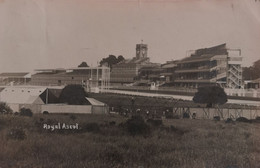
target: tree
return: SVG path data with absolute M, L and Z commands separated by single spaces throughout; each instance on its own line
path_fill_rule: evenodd
M 118 63 L 124 60 L 125 60 L 123 56 L 121 55 L 119 55 L 117 59 L 118 61 Z
M 109 55 L 107 58 L 103 58 L 100 62 L 100 65 L 105 65 L 106 63 L 109 67 L 113 67 L 111 66 L 114 65 L 124 60 L 125 60 L 123 56 L 121 55 L 117 57 L 113 55 Z
M 8 113 L 6 114 L 11 113 L 13 112 L 11 108 L 5 103 L 4 102 L 0 102 L 0 114 Z
M 79 66 L 78 64 L 78 67 L 89 67 L 87 63 L 86 62 L 82 62 Z
M 32 113 L 31 109 L 27 108 L 21 108 L 20 110 L 20 114 L 21 116 L 25 116 L 32 117 L 33 113 Z
M 72 105 L 90 105 L 90 104 L 85 97 L 87 96 L 87 95 L 84 89 L 81 85 L 67 85 L 62 91 L 59 98 L 60 103 L 66 103 Z
M 196 92 L 193 98 L 193 101 L 196 103 L 207 104 L 207 107 L 211 107 L 215 105 L 215 104 L 219 104 L 221 105 L 226 103 L 227 101 L 227 96 L 223 88 L 222 88 L 218 86 L 205 86 L 207 87 L 202 87 L 198 88 L 198 92 Z
M 243 79 L 246 80 L 252 80 L 260 78 L 260 60 L 258 60 L 254 62 L 253 65 L 253 66 L 248 67 L 244 67 L 243 70 Z

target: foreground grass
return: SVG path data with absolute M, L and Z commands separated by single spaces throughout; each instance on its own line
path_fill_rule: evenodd
M 58 115 L 36 115 L 31 118 L 18 116 L 0 116 L 0 167 L 35 167 L 39 168 L 48 167 L 105 167 L 165 167 L 188 168 L 209 168 L 213 167 L 230 168 L 254 168 L 260 166 L 260 124 L 256 123 L 249 124 L 245 123 L 239 123 L 227 124 L 223 122 L 216 122 L 208 120 L 164 120 L 164 126 L 156 127 L 151 126 L 152 132 L 148 135 L 131 136 L 120 126 L 127 120 L 119 116 L 85 115 Z M 56 122 L 77 123 L 81 126 L 87 123 L 98 123 L 100 131 L 73 132 L 68 130 L 64 132 L 47 131 L 42 129 L 42 124 L 49 121 Z M 11 139 L 7 136 L 11 128 L 22 128 L 25 132 L 26 138 L 22 140 L 16 139 Z M 112 121 L 117 124 L 111 124 Z

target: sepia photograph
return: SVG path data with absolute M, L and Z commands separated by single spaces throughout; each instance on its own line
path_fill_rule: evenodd
M 0 0 L 0 168 L 260 168 L 260 0 Z

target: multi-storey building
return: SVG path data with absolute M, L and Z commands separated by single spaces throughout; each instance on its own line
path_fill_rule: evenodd
M 160 75 L 162 79 L 163 78 L 166 84 L 173 84 L 174 81 L 176 77 L 175 72 L 175 71 L 177 67 L 177 61 L 167 61 L 167 62 L 161 65 L 161 68 L 162 70 Z
M 0 76 L 0 85 L 24 85 L 28 83 L 31 79 L 31 74 L 28 72 L 22 73 L 24 72 L 20 72 L 18 73 L 1 73 Z
M 111 83 L 116 84 L 130 83 L 134 83 L 135 81 L 136 78 L 137 80 L 140 71 L 139 70 L 144 67 L 153 65 L 153 63 L 151 63 L 149 58 L 147 55 L 148 48 L 147 44 L 137 44 L 136 47 L 136 57 L 132 58 L 133 59 L 128 59 L 118 63 L 118 64 L 112 66 L 111 73 Z
M 76 67 L 78 68 L 62 69 L 42 69 L 36 70 L 36 74 L 32 75 L 30 84 L 33 85 L 48 86 L 52 85 L 56 86 L 72 84 L 78 84 L 83 85 L 90 89 L 91 88 L 98 88 L 107 87 L 109 86 L 110 76 L 110 69 L 107 67 Z
M 242 61 L 241 50 L 237 49 L 227 49 L 226 44 L 223 44 L 209 48 L 199 49 L 192 52 L 190 56 L 183 59 L 177 62 L 177 69 L 175 70 L 176 76 L 176 80 L 174 81 L 176 86 L 189 87 L 194 87 L 196 88 L 200 86 L 210 85 L 214 85 L 218 84 L 224 87 L 233 88 L 240 88 L 242 84 L 242 70 L 241 65 Z

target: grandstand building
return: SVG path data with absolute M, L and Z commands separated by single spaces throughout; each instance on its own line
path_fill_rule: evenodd
M 201 86 L 210 85 L 219 85 L 223 87 L 230 88 L 240 88 L 242 85 L 242 70 L 241 65 L 242 61 L 241 50 L 239 49 L 228 49 L 224 43 L 220 45 L 209 48 L 200 49 L 196 50 L 190 54 L 190 56 L 183 59 L 177 62 L 177 69 L 175 70 L 176 78 L 174 82 L 175 86 L 188 87 L 192 87 L 196 88 Z
M 137 44 L 136 47 L 136 57 L 135 57 L 131 59 L 127 59 L 117 64 L 112 66 L 111 71 L 111 83 L 115 84 L 134 83 L 138 77 L 140 72 L 140 68 L 155 66 L 156 64 L 150 62 L 150 60 L 147 53 L 148 49 L 148 48 L 147 44 Z
M 100 88 L 101 89 L 109 87 L 110 75 L 110 69 L 107 67 L 76 67 L 78 68 L 62 69 L 41 69 L 35 70 L 36 74 L 32 75 L 30 84 L 32 85 L 47 86 L 59 86 L 71 84 L 79 84 L 84 86 L 88 89 L 96 88 Z
M 23 85 L 28 83 L 31 79 L 31 74 L 28 72 L 19 72 L 17 73 L 1 73 L 0 76 L 0 85 L 8 86 L 9 85 Z

